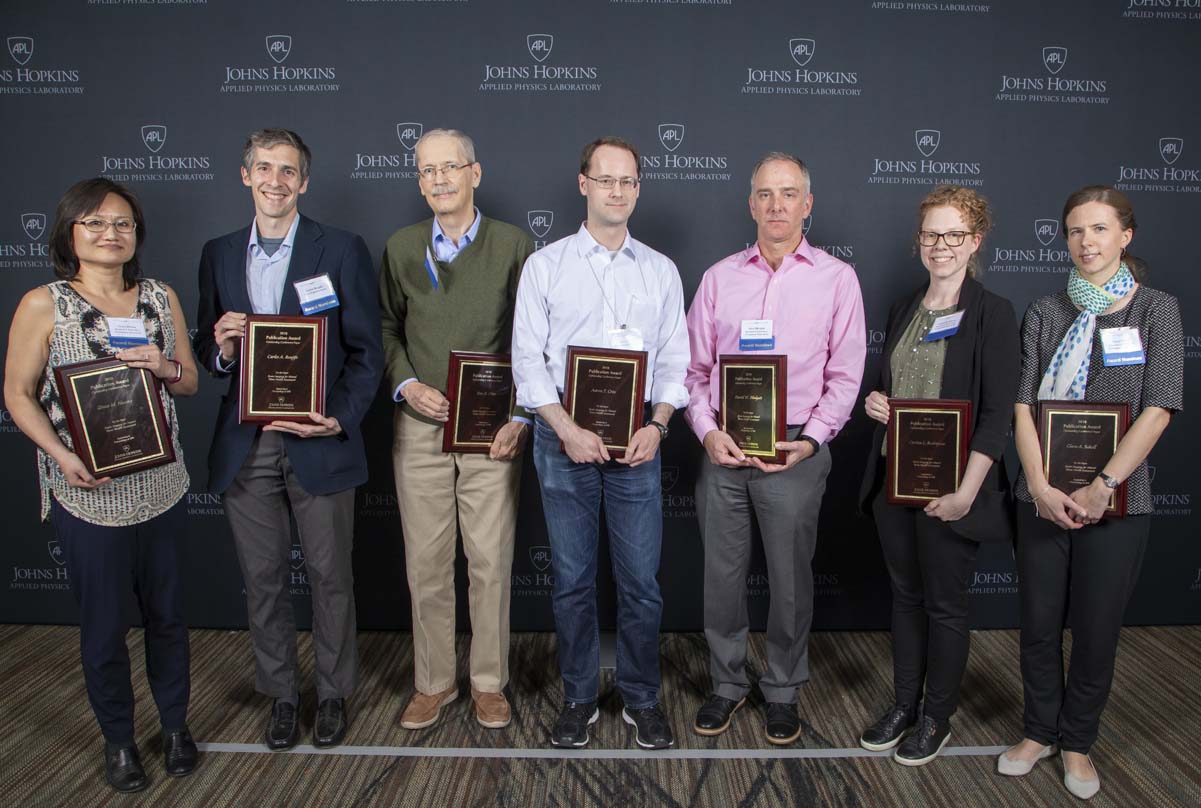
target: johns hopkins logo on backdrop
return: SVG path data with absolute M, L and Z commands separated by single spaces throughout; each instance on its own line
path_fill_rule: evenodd
M 685 138 L 686 126 L 682 123 L 659 123 L 657 130 L 658 140 L 662 148 L 661 152 L 652 151 L 641 156 L 642 179 L 694 182 L 725 182 L 731 179 L 728 157 L 723 154 L 686 150 L 682 148 Z
M 222 494 L 206 491 L 199 492 L 189 492 L 185 495 L 186 509 L 189 516 L 200 517 L 224 517 Z
M 1068 76 L 1064 72 L 1069 60 L 1069 50 L 1063 45 L 1046 45 L 1041 48 L 1041 61 L 1045 74 L 1002 74 L 999 88 L 994 97 L 994 101 L 1011 102 L 1081 104 L 1109 104 L 1107 80 L 1094 77 Z
M 225 93 L 327 93 L 340 91 L 341 86 L 337 81 L 337 70 L 335 66 L 300 64 L 288 61 L 296 44 L 290 34 L 277 33 L 266 35 L 263 41 L 265 45 L 265 55 L 252 58 L 259 63 L 242 66 L 225 66 L 220 92 Z
M 948 0 L 940 0 L 936 2 L 929 0 L 920 1 L 910 0 L 872 0 L 870 7 L 874 11 L 893 11 L 925 13 L 987 14 L 993 9 L 990 4 L 959 2 Z
M 779 64 L 769 67 L 748 66 L 740 92 L 744 94 L 775 94 L 817 96 L 859 96 L 863 94 L 859 82 L 859 71 L 838 66 L 842 69 L 822 69 L 815 60 L 818 44 L 814 38 L 797 37 L 787 40 L 788 53 L 794 65 L 790 65 L 781 59 Z M 831 50 L 838 54 L 837 48 Z
M 37 64 L 44 56 L 34 61 L 35 41 L 31 36 L 16 35 L 5 37 L 8 63 L 0 66 L 0 95 L 76 95 L 84 93 L 84 88 L 80 83 L 80 70 L 58 64 Z
M 1148 475 L 1152 484 L 1152 499 L 1154 510 L 1153 516 L 1158 518 L 1163 517 L 1191 517 L 1191 491 L 1179 485 L 1180 475 L 1157 475 L 1157 466 L 1148 464 Z M 1171 472 L 1173 467 L 1168 467 L 1166 471 Z
M 364 518 L 375 519 L 388 522 L 394 525 L 399 523 L 399 513 L 397 497 L 394 489 L 390 490 L 369 490 L 361 488 L 357 492 L 357 507 L 356 518 Z
M 554 222 L 554 212 L 546 209 L 527 210 L 527 224 L 534 237 L 535 249 L 540 249 L 547 245 L 549 236 Z
M 29 556 L 32 563 L 28 566 L 12 566 L 12 574 L 9 590 L 39 591 L 54 590 L 70 590 L 69 577 L 64 552 L 57 539 L 50 539 L 45 544 L 46 555 L 37 554 L 37 561 L 32 561 L 33 555 Z
M 511 596 L 515 598 L 549 598 L 554 582 L 552 567 L 553 556 L 551 547 L 543 545 L 529 547 L 524 561 L 520 554 L 515 555 L 511 577 Z
M 914 129 L 912 137 L 913 146 L 918 153 L 918 157 L 874 157 L 871 173 L 867 179 L 867 184 L 932 185 L 950 183 L 972 187 L 983 186 L 981 163 L 977 160 L 960 159 L 962 154 L 952 151 L 949 157 L 946 150 L 940 151 L 945 140 L 941 129 Z
M 1124 191 L 1137 191 L 1195 193 L 1201 191 L 1201 168 L 1192 168 L 1177 164 L 1182 160 L 1186 144 L 1182 137 L 1171 136 L 1158 138 L 1157 149 L 1160 165 L 1148 160 L 1141 164 L 1123 164 L 1119 166 L 1115 187 Z M 1140 158 L 1145 154 L 1150 156 L 1150 149 L 1140 152 Z
M 20 430 L 13 421 L 11 412 L 5 408 L 0 408 L 0 432 L 7 433 L 20 434 Z
M 118 182 L 206 182 L 215 179 L 211 170 L 211 157 L 205 154 L 179 154 L 163 153 L 167 142 L 167 126 L 158 123 L 140 126 L 139 139 L 146 153 L 106 154 L 101 156 L 102 164 L 101 175 Z
M 1191 360 L 1196 360 L 1201 359 L 1201 335 L 1194 335 L 1186 334 L 1184 337 L 1184 350 L 1185 358 Z
M 550 58 L 556 47 L 555 35 L 545 33 L 526 34 L 522 55 L 524 63 L 493 64 L 485 63 L 483 67 L 483 80 L 478 87 L 480 91 L 530 93 L 569 92 L 596 92 L 601 91 L 600 68 L 594 65 L 564 64 L 552 64 Z M 563 44 L 559 43 L 559 54 L 563 52 Z M 508 52 L 512 53 L 514 49 L 510 46 Z
M 1019 575 L 1013 568 L 1011 563 L 1007 566 L 1002 566 L 995 564 L 977 569 L 972 573 L 972 579 L 969 585 L 969 594 L 978 596 L 991 595 L 1016 595 L 1019 591 Z
M 1201 21 L 1201 0 L 1121 0 L 1122 18 L 1148 20 L 1185 21 Z
M 291 545 L 289 560 L 290 564 L 289 581 L 289 590 L 292 595 L 311 595 L 311 585 L 307 570 L 303 548 L 298 542 Z
M 693 482 L 690 478 L 686 484 L 681 484 L 681 467 L 673 465 L 661 465 L 661 491 L 662 509 L 664 518 L 695 520 L 696 516 L 696 508 Z
M 994 247 L 990 263 L 986 269 L 990 272 L 1035 273 L 1064 273 L 1071 267 L 1070 251 L 1061 247 L 1055 247 L 1060 231 L 1059 220 L 1051 218 L 1035 218 L 1027 237 L 1017 238 L 1007 232 L 1001 245 Z
M 414 180 L 418 178 L 414 146 L 423 133 L 423 124 L 416 122 L 398 122 L 390 132 L 378 131 L 374 140 L 389 145 L 369 150 L 365 149 L 355 152 L 354 163 L 350 176 L 351 180 Z
M 42 212 L 27 212 L 11 219 L 11 225 L 0 230 L 4 237 L 0 244 L 0 269 L 44 269 L 51 266 L 48 245 L 43 241 L 47 228 L 47 216 Z M 11 425 L 11 418 L 5 422 L 4 426 Z M 7 409 L 3 412 L 7 417 Z

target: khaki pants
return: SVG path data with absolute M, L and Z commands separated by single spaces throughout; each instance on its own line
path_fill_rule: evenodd
M 417 420 L 397 407 L 394 419 L 393 463 L 405 544 L 407 577 L 411 594 L 416 690 L 430 695 L 446 690 L 456 682 L 454 565 L 457 533 L 461 530 L 469 577 L 469 609 L 471 625 L 470 676 L 472 686 L 482 692 L 500 692 L 508 682 L 511 571 L 522 458 L 504 462 L 495 461 L 483 454 L 441 453 L 443 429 Z

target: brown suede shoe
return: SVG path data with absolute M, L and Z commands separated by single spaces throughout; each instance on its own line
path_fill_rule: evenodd
M 504 694 L 498 693 L 481 692 L 472 687 L 471 694 L 474 702 L 476 718 L 480 725 L 487 728 L 499 729 L 508 726 L 511 721 L 511 708 Z
M 401 718 L 401 727 L 408 729 L 421 729 L 432 725 L 438 721 L 442 707 L 456 700 L 458 696 L 457 686 L 453 685 L 446 690 L 432 695 L 416 692 L 406 707 Z

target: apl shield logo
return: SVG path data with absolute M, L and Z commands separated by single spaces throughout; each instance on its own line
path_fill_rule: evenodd
M 412 151 L 423 133 L 423 126 L 421 123 L 409 122 L 405 122 L 396 124 L 396 130 L 398 138 L 402 146 L 407 150 Z
M 19 36 L 7 37 L 7 42 L 8 50 L 12 59 L 20 65 L 24 65 L 29 62 L 32 56 L 34 45 L 34 40 L 29 37 Z
M 57 539 L 52 539 L 47 542 L 47 549 L 50 556 L 57 565 L 62 566 L 65 564 L 65 555 Z
M 538 62 L 544 62 L 549 56 L 553 47 L 553 35 L 547 34 L 529 34 L 527 37 L 527 47 L 531 56 Z
M 684 135 L 684 124 L 665 123 L 658 126 L 659 139 L 664 148 L 671 152 L 676 151 L 682 143 Z
M 277 63 L 283 63 L 289 56 L 292 44 L 292 37 L 289 35 L 270 35 L 266 37 L 266 46 L 269 56 Z
M 549 210 L 532 210 L 527 212 L 527 221 L 530 229 L 537 238 L 543 238 L 547 236 L 553 224 L 553 212 Z
M 678 482 L 679 478 L 679 467 L 675 466 L 661 466 L 661 489 L 666 492 L 670 492 Z
M 305 564 L 305 558 L 303 550 L 300 544 L 293 543 L 291 547 L 290 554 L 290 565 L 293 570 L 300 570 Z
M 1067 58 L 1067 51 L 1066 47 L 1060 46 L 1045 46 L 1042 51 L 1044 65 L 1051 74 L 1058 74 L 1066 64 Z
M 24 230 L 29 239 L 36 241 L 40 239 L 45 234 L 46 226 L 46 218 L 45 214 L 39 213 L 26 213 L 21 215 L 21 223 Z
M 1036 219 L 1034 224 L 1036 237 L 1043 246 L 1049 246 L 1058 234 L 1059 223 L 1056 219 Z
M 529 555 L 531 562 L 538 572 L 545 572 L 550 566 L 552 558 L 551 548 L 548 546 L 534 546 L 529 548 Z
M 918 149 L 921 154 L 926 157 L 931 157 L 938 148 L 941 140 L 941 130 L 923 129 L 915 130 L 915 142 Z
M 165 144 L 167 129 L 164 125 L 146 125 L 141 128 L 141 133 L 144 144 L 152 153 L 156 153 L 160 151 Z
M 1160 154 L 1165 163 L 1169 165 L 1173 164 L 1180 158 L 1183 148 L 1183 139 L 1178 137 L 1159 138 L 1159 148 Z
M 798 66 L 805 67 L 813 57 L 815 50 L 815 40 L 810 38 L 794 38 L 789 40 L 789 48 L 791 56 Z
M 1148 475 L 1148 481 L 1153 483 L 1155 479 L 1156 473 L 1156 466 L 1149 464 L 1147 465 Z
M 802 236 L 807 235 L 807 234 L 811 228 L 813 220 L 813 214 L 809 214 L 811 215 L 802 220 Z

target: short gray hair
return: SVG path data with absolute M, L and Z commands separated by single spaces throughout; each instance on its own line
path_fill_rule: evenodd
M 458 143 L 460 149 L 468 163 L 476 163 L 475 151 L 473 140 L 465 133 L 457 129 L 435 128 L 424 133 L 414 145 L 414 154 L 422 143 L 430 138 L 442 136 L 454 138 Z
M 812 188 L 809 169 L 801 159 L 792 154 L 781 151 L 768 151 L 755 164 L 751 172 L 750 182 L 753 190 L 755 177 L 762 166 L 769 162 L 778 161 L 789 162 L 797 166 L 803 176 L 805 183 L 806 193 L 811 192 Z

